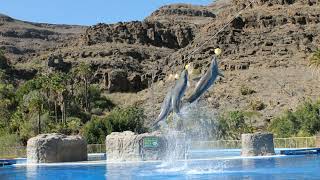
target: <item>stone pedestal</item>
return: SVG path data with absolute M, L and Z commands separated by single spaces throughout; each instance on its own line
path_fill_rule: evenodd
M 35 137 L 29 139 L 27 143 L 27 163 L 43 163 L 64 162 L 86 161 L 88 157 L 87 154 L 87 144 L 85 140 L 80 136 L 68 136 L 61 134 L 55 133 L 50 134 L 41 134 Z
M 316 136 L 316 143 L 315 144 L 317 148 L 320 148 L 320 134 L 319 132 Z
M 273 155 L 275 154 L 274 149 L 273 134 L 269 133 L 255 133 L 253 134 L 242 134 L 242 138 L 241 136 L 242 142 L 242 147 L 241 156 L 262 156 Z
M 115 162 L 120 161 L 139 161 L 158 160 L 162 160 L 166 158 L 169 153 L 167 152 L 176 151 L 177 149 L 181 149 L 181 146 L 171 142 L 178 140 L 169 136 L 165 136 L 159 132 L 146 133 L 142 134 L 135 134 L 130 131 L 126 131 L 121 133 L 117 132 L 112 133 L 106 137 L 106 145 L 107 161 Z M 179 156 L 184 156 L 184 151 L 179 151 Z M 173 143 L 177 148 L 173 150 Z

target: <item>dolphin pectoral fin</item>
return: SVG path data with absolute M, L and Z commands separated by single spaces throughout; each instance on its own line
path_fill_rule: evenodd
M 192 81 L 199 81 L 201 78 L 201 76 L 196 77 L 192 78 Z

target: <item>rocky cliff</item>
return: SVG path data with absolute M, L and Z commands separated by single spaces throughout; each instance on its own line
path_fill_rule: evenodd
M 107 96 L 122 105 L 138 105 L 145 108 L 150 121 L 157 115 L 167 87 L 173 82 L 168 79 L 170 74 L 181 71 L 185 63 L 189 63 L 201 73 L 205 71 L 214 48 L 218 47 L 222 48 L 223 52 L 219 62 L 221 69 L 225 71 L 225 78 L 218 80 L 213 88 L 208 91 L 200 101 L 219 112 L 237 109 L 238 110 L 257 111 L 260 115 L 255 122 L 256 126 L 262 127 L 275 116 L 287 109 L 293 109 L 300 103 L 308 98 L 315 99 L 319 97 L 319 80 L 308 66 L 307 58 L 320 46 L 320 0 L 231 0 L 217 2 L 207 6 L 197 6 L 182 4 L 163 6 L 141 22 L 124 22 L 113 24 L 98 24 L 90 27 L 31 23 L 13 19 L 4 15 L 0 15 L 0 48 L 4 49 L 14 67 L 20 69 L 36 70 L 46 68 L 50 59 L 59 59 L 60 65 L 65 63 L 73 66 L 81 62 L 89 62 L 95 71 L 93 82 L 99 84 L 108 92 Z M 248 94 L 242 93 L 243 89 L 253 90 Z

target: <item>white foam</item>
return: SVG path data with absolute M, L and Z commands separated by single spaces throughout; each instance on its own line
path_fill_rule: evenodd
M 171 162 L 165 161 L 156 160 L 152 161 L 131 161 L 113 162 L 109 162 L 105 160 L 95 161 L 74 162 L 56 163 L 39 163 L 41 164 L 33 163 L 15 164 L 12 166 L 60 166 L 81 165 L 97 165 L 118 164 L 136 164 L 157 163 L 163 162 L 156 167 L 160 168 L 177 165 L 175 164 L 178 162 L 186 162 L 201 161 L 226 160 L 247 159 L 261 159 L 278 158 L 282 158 L 293 157 L 293 155 L 290 155 L 292 156 L 282 155 L 273 155 L 269 156 L 260 156 L 244 157 L 240 156 L 220 157 L 209 158 L 189 159 L 182 159 Z M 294 155 L 295 156 L 304 156 L 302 155 Z

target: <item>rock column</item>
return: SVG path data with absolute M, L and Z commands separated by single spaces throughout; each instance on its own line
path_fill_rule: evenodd
M 256 133 L 252 134 L 242 134 L 242 147 L 241 156 L 261 156 L 274 155 L 275 153 L 274 149 L 273 134 L 269 133 Z

